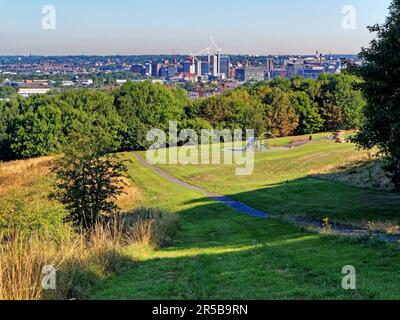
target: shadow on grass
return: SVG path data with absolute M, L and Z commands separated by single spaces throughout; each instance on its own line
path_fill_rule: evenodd
M 400 218 L 400 194 L 394 192 L 380 191 L 369 189 L 363 189 L 329 181 L 308 177 L 277 184 L 266 185 L 265 188 L 237 194 L 226 195 L 236 200 L 243 202 L 252 207 L 259 210 L 279 215 L 303 215 L 322 220 L 328 217 L 331 221 L 344 222 L 349 222 L 386 221 L 391 220 L 397 222 Z
M 171 247 L 151 252 L 140 258 L 136 264 L 118 276 L 111 277 L 94 288 L 92 298 L 97 299 L 283 299 L 371 299 L 383 298 L 395 299 L 400 297 L 400 289 L 395 283 L 400 280 L 396 266 L 400 261 L 399 253 L 388 247 L 380 250 L 357 244 L 353 244 L 326 236 L 302 232 L 297 228 L 274 219 L 263 219 L 239 214 L 219 203 L 210 203 L 210 199 L 204 198 L 195 202 L 192 208 L 179 212 L 182 219 L 182 230 Z M 346 291 L 341 288 L 342 268 L 346 265 L 352 265 L 356 267 L 360 281 L 357 291 Z

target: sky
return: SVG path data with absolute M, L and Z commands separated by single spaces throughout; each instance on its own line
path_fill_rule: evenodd
M 214 37 L 217 44 L 225 53 L 236 54 L 313 54 L 318 50 L 324 53 L 351 54 L 359 52 L 361 47 L 367 46 L 373 36 L 366 30 L 366 26 L 384 22 L 391 0 L 204 0 L 200 1 L 188 0 L 0 0 L 0 55 L 12 55 L 33 54 L 46 55 L 91 54 L 101 55 L 118 54 L 181 54 L 196 53 L 210 46 L 210 34 Z M 47 28 L 52 27 L 42 9 L 46 4 L 55 7 L 55 29 Z M 342 12 L 344 6 L 352 6 L 355 10 L 354 16 L 351 11 Z M 43 29 L 43 18 L 47 27 Z

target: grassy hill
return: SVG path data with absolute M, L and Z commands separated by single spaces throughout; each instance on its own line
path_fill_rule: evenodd
M 348 238 L 306 231 L 280 218 L 287 215 L 300 214 L 321 220 L 327 217 L 338 221 L 362 224 L 369 221 L 395 224 L 398 219 L 400 199 L 397 193 L 355 187 L 314 177 L 315 173 L 322 173 L 347 164 L 353 160 L 368 159 L 367 152 L 355 151 L 353 144 L 337 144 L 327 141 L 320 141 L 297 148 L 256 154 L 254 175 L 237 178 L 234 166 L 213 165 L 207 166 L 159 166 L 172 175 L 190 183 L 231 197 L 253 207 L 273 214 L 272 218 L 265 219 L 242 215 L 196 191 L 188 190 L 169 181 L 138 161 L 129 153 L 121 154 L 127 161 L 132 188 L 127 197 L 120 200 L 125 208 L 144 206 L 158 207 L 177 214 L 181 221 L 180 232 L 171 244 L 163 248 L 144 245 L 133 245 L 117 250 L 124 257 L 124 268 L 111 272 L 92 272 L 93 266 L 85 266 L 91 270 L 89 284 L 85 286 L 85 298 L 98 299 L 400 299 L 400 290 L 397 284 L 400 280 L 397 270 L 400 258 L 397 244 L 386 244 L 371 238 Z M 52 159 L 43 159 L 0 164 L 0 220 L 16 212 L 22 217 L 33 208 L 39 208 L 50 214 L 63 210 L 47 199 L 52 183 L 48 169 Z M 342 290 L 342 267 L 353 264 L 357 272 L 357 291 Z
M 136 160 L 129 154 L 124 154 L 129 161 L 129 172 L 133 180 L 144 192 L 144 204 L 156 205 L 177 213 L 181 217 L 182 225 L 179 236 L 171 246 L 160 250 L 147 250 L 133 253 L 137 263 L 119 275 L 109 278 L 93 289 L 92 299 L 384 299 L 399 299 L 400 290 L 396 284 L 400 279 L 396 271 L 400 256 L 395 246 L 385 244 L 368 239 L 350 239 L 329 235 L 306 232 L 278 218 L 263 219 L 242 215 L 194 191 L 187 190 L 170 182 Z M 331 143 L 318 143 L 290 151 L 260 154 L 256 158 L 258 174 L 249 177 L 235 178 L 232 167 L 220 167 L 162 166 L 166 171 L 189 182 L 226 194 L 253 206 L 280 214 L 295 212 L 314 212 L 322 217 L 328 214 L 346 218 L 349 213 L 352 220 L 362 217 L 381 219 L 386 213 L 394 219 L 400 202 L 395 194 L 351 187 L 307 177 L 311 170 L 342 163 L 353 157 L 366 156 L 354 151 L 353 145 L 339 145 Z M 357 271 L 357 291 L 348 291 L 341 289 L 342 267 L 353 264 Z M 380 201 L 380 209 L 375 216 L 370 206 L 375 201 Z M 354 202 L 354 197 L 362 197 L 362 201 Z

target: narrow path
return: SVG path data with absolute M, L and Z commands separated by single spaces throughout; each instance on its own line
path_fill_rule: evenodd
M 207 190 L 190 184 L 178 179 L 174 177 L 157 167 L 151 164 L 145 159 L 141 156 L 136 153 L 132 152 L 132 155 L 140 162 L 151 169 L 171 182 L 187 189 L 199 192 L 210 198 L 214 200 L 222 203 L 228 206 L 239 213 L 253 216 L 265 218 L 271 216 L 271 214 L 260 211 L 250 207 L 243 203 L 222 195 L 216 193 L 210 192 Z

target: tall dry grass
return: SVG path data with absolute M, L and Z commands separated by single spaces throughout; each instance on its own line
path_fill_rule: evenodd
M 54 157 L 41 157 L 43 158 L 38 158 L 26 160 L 12 161 L 10 162 L 0 163 L 0 196 L 7 194 L 15 190 L 20 190 L 28 187 L 36 180 L 45 177 L 50 171 L 51 166 L 54 160 Z
M 132 181 L 126 178 L 122 178 L 122 193 L 117 197 L 116 202 L 116 203 L 120 208 L 125 209 L 129 209 L 135 206 L 143 197 L 143 195 L 140 189 L 132 183 Z
M 1 236 L 0 249 L 0 300 L 28 300 L 84 298 L 88 285 L 84 283 L 87 277 L 102 278 L 119 271 L 132 260 L 126 253 L 126 247 L 134 244 L 142 247 L 164 244 L 171 240 L 177 229 L 178 221 L 175 215 L 157 210 L 140 208 L 127 218 L 113 222 L 106 226 L 100 225 L 90 232 L 77 233 L 72 231 L 68 236 L 58 242 L 39 235 L 24 236 L 18 233 L 6 239 Z M 56 290 L 44 290 L 42 286 L 43 274 L 42 275 L 43 266 L 52 265 L 56 271 Z
M 123 249 L 121 241 L 122 237 L 118 236 L 108 227 L 100 226 L 90 233 L 72 233 L 60 243 L 46 239 L 38 235 L 27 237 L 22 236 L 18 233 L 11 238 L 3 241 L 0 246 L 0 300 L 31 300 L 54 299 L 65 299 L 78 298 L 76 287 L 84 287 L 84 284 L 78 282 L 82 274 L 96 270 L 99 276 L 118 271 L 123 265 Z M 41 273 L 44 266 L 53 266 L 56 271 L 56 290 L 45 290 L 42 286 L 42 281 L 45 275 Z
M 166 212 L 157 208 L 150 208 L 140 207 L 123 216 L 124 231 L 132 237 L 132 241 L 141 243 L 145 245 L 150 245 L 158 247 L 161 247 L 169 243 L 179 230 L 179 220 L 177 215 Z

